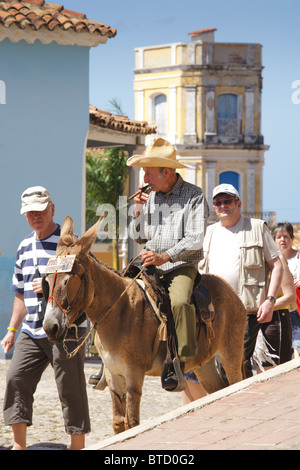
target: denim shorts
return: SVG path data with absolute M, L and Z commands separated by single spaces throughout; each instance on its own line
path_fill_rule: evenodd
M 194 372 L 192 371 L 185 373 L 185 379 L 191 382 L 195 383 L 199 383 L 199 382 Z
M 299 314 L 297 310 L 295 310 L 290 312 L 290 316 L 292 331 L 292 345 L 293 349 L 300 350 L 300 318 Z

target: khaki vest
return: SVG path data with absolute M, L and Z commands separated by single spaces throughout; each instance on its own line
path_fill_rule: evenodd
M 263 229 L 265 222 L 259 219 L 252 219 L 245 217 L 243 225 L 243 239 L 240 245 L 239 268 L 239 287 L 237 292 L 247 311 L 248 312 L 256 312 L 262 302 L 266 299 L 269 270 L 264 257 L 263 240 Z M 211 240 L 216 224 L 208 228 L 206 236 L 209 236 L 207 252 L 204 259 L 199 266 L 202 273 L 203 272 L 209 273 L 209 252 Z

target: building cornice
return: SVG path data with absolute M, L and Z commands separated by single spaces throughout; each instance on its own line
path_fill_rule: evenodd
M 147 74 L 178 71 L 184 72 L 207 71 L 234 71 L 232 72 L 242 71 L 249 72 L 249 70 L 256 72 L 261 72 L 264 68 L 263 66 L 251 65 L 233 65 L 211 64 L 181 64 L 177 65 L 173 65 L 141 68 L 134 69 L 134 74 Z

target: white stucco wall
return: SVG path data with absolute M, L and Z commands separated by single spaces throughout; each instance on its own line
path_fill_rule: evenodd
M 20 195 L 28 186 L 43 185 L 49 190 L 56 206 L 55 221 L 61 224 L 67 214 L 74 219 L 76 233 L 81 234 L 82 173 L 85 142 L 89 125 L 89 48 L 74 46 L 60 46 L 55 43 L 44 45 L 37 41 L 32 46 L 23 41 L 14 44 L 7 40 L 0 42 L 0 79 L 1 83 L 0 116 L 0 218 L 1 222 L 0 243 L 0 339 L 5 335 L 11 313 L 13 297 L 10 291 L 10 285 L 16 251 L 19 243 L 31 230 L 24 216 L 20 215 Z

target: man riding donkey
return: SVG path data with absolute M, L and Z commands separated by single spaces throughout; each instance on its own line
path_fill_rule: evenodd
M 176 172 L 176 168 L 190 168 L 176 160 L 176 149 L 167 141 L 162 138 L 157 138 L 151 146 L 147 148 L 143 155 L 135 155 L 128 159 L 127 165 L 131 167 L 142 167 L 144 171 L 144 181 L 149 187 L 150 193 L 141 190 L 134 198 L 134 214 L 130 229 L 138 243 L 146 244 L 141 253 L 141 265 L 147 269 L 155 269 L 156 275 L 169 294 L 171 310 L 173 315 L 177 341 L 177 350 L 180 366 L 174 369 L 174 362 L 168 354 L 164 364 L 161 379 L 163 388 L 169 391 L 180 391 L 179 382 L 184 383 L 183 377 L 186 357 L 195 355 L 197 349 L 195 308 L 191 301 L 195 281 L 198 273 L 197 269 L 198 263 L 202 257 L 202 247 L 205 233 L 208 214 L 208 206 L 201 188 L 187 182 Z

